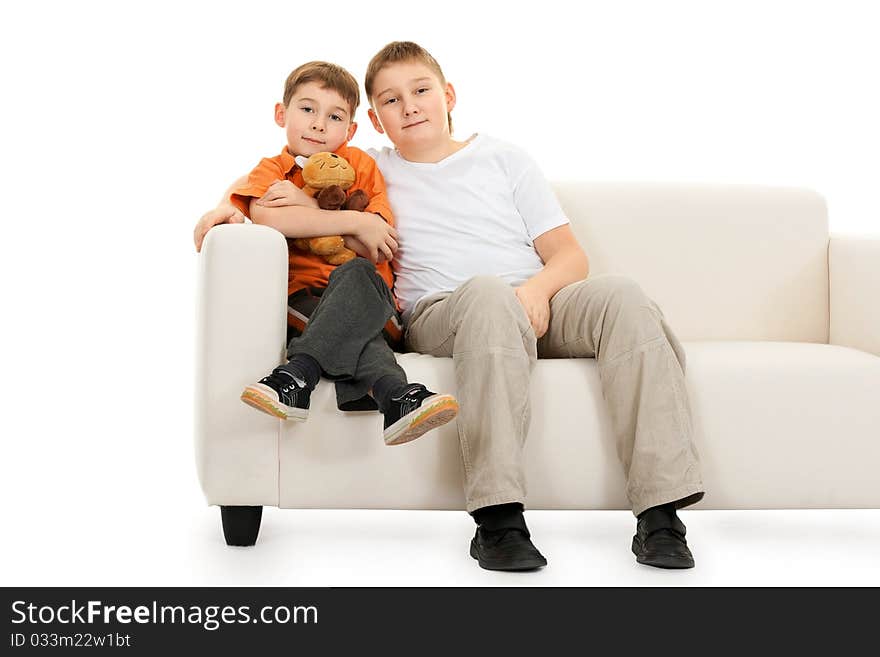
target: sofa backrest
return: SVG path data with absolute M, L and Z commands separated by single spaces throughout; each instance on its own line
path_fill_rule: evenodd
M 733 185 L 556 182 L 554 189 L 590 262 L 590 276 L 614 272 L 632 277 L 663 310 L 666 319 L 681 340 L 753 340 L 828 343 L 829 308 L 828 295 L 828 224 L 825 200 L 815 192 L 804 189 Z

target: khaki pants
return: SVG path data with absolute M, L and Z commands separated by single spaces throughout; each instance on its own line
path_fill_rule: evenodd
M 435 294 L 422 299 L 414 309 L 405 334 L 406 348 L 417 352 L 454 358 L 456 394 L 461 406 L 457 421 L 465 480 L 466 507 L 469 512 L 488 505 L 527 501 L 522 452 L 530 421 L 529 376 L 537 358 L 597 357 L 603 394 L 609 409 L 617 450 L 627 481 L 626 493 L 635 515 L 650 507 L 675 501 L 679 508 L 698 501 L 703 495 L 699 458 L 694 443 L 692 416 L 684 379 L 685 353 L 657 306 L 632 279 L 610 273 L 570 284 L 553 296 L 550 303 L 551 317 L 547 333 L 538 340 L 512 287 L 496 276 L 477 276 L 453 291 Z

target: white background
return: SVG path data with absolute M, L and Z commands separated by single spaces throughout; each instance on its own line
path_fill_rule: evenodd
M 692 513 L 686 516 L 701 567 L 677 580 L 636 568 L 627 550 L 633 519 L 623 512 L 534 513 L 530 522 L 541 530 L 552 568 L 530 579 L 503 579 L 477 570 L 464 552 L 473 526 L 464 514 L 268 512 L 260 547 L 247 552 L 223 547 L 216 510 L 204 507 L 193 463 L 194 223 L 233 179 L 284 145 L 271 114 L 290 69 L 311 58 L 336 60 L 362 81 L 368 59 L 390 39 L 417 40 L 434 54 L 457 89 L 456 135 L 488 132 L 526 147 L 552 179 L 574 175 L 596 180 L 700 181 L 802 186 L 816 189 L 828 199 L 832 233 L 880 233 L 880 84 L 880 25 L 869 2 L 487 2 L 408 2 L 4 3 L 1 10 L 3 228 L 0 250 L 4 315 L 2 326 L 2 523 L 0 575 L 3 584 L 171 584 L 728 583 L 880 583 L 873 555 L 880 537 L 878 512 Z M 354 144 L 365 148 L 388 143 L 373 131 L 362 105 Z

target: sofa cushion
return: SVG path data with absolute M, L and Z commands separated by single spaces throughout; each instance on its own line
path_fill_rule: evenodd
M 685 343 L 688 385 L 707 493 L 699 508 L 880 507 L 876 472 L 880 457 L 880 406 L 876 402 L 876 390 L 880 388 L 880 358 L 844 347 L 799 343 L 705 341 Z M 377 413 L 343 414 L 336 410 L 333 386 L 323 381 L 313 395 L 309 422 L 283 425 L 280 438 L 279 506 L 298 508 L 342 508 L 463 509 L 463 500 L 457 431 L 455 421 L 405 446 L 386 447 L 381 438 L 381 418 Z M 530 508 L 628 508 L 622 467 L 617 457 L 594 359 L 539 360 L 532 378 L 532 420 L 525 456 Z M 454 392 L 452 359 L 405 353 L 398 358 L 412 380 L 423 382 L 434 390 Z

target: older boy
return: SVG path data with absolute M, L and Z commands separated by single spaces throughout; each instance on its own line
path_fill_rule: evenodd
M 528 380 L 537 357 L 595 357 L 598 362 L 604 397 L 608 403 L 619 454 L 627 477 L 627 494 L 638 521 L 631 548 L 640 563 L 664 568 L 686 568 L 694 565 L 676 509 L 700 500 L 703 490 L 684 380 L 684 352 L 659 310 L 634 281 L 619 275 L 588 278 L 589 264 L 548 184 L 531 158 L 510 144 L 478 134 L 463 142 L 452 139 L 450 114 L 457 97 L 432 55 L 413 42 L 395 42 L 379 51 L 368 66 L 365 84 L 373 126 L 397 147 L 376 153 L 406 247 L 395 260 L 396 288 L 407 325 L 406 344 L 415 351 L 454 357 L 459 396 L 468 400 L 457 422 L 466 466 L 466 505 L 479 525 L 470 552 L 483 568 L 509 570 L 540 566 L 547 563 L 531 542 L 522 512 L 526 493 L 521 454 L 529 423 Z M 455 257 L 438 260 L 436 245 L 458 235 Z M 461 240 L 465 227 L 471 240 Z
M 279 156 L 263 159 L 243 184 L 233 189 L 230 201 L 255 222 L 273 227 L 289 238 L 344 234 L 352 237 L 361 247 L 387 259 L 375 266 L 361 257 L 335 268 L 319 256 L 289 247 L 288 299 L 289 362 L 274 369 L 268 376 L 246 387 L 240 398 L 252 407 L 285 420 L 306 420 L 311 393 L 322 374 L 337 380 L 337 403 L 343 411 L 372 407 L 369 391 L 385 418 L 384 438 L 387 445 L 403 444 L 452 419 L 457 412 L 457 401 L 450 395 L 437 395 L 418 383 L 409 384 L 385 338 L 392 339 L 400 327 L 395 300 L 391 294 L 392 274 L 388 263 L 397 245 L 382 177 L 371 157 L 358 149 L 346 145 L 358 128 L 352 118 L 360 101 L 357 81 L 343 68 L 326 62 L 310 62 L 295 69 L 286 80 L 283 102 L 275 104 L 275 123 L 286 130 L 287 144 Z M 315 201 L 302 192 L 302 170 L 295 160 L 297 156 L 307 157 L 320 152 L 331 152 L 345 158 L 356 171 L 356 184 L 348 191 L 364 190 L 370 201 L 364 212 L 328 212 L 318 209 Z

